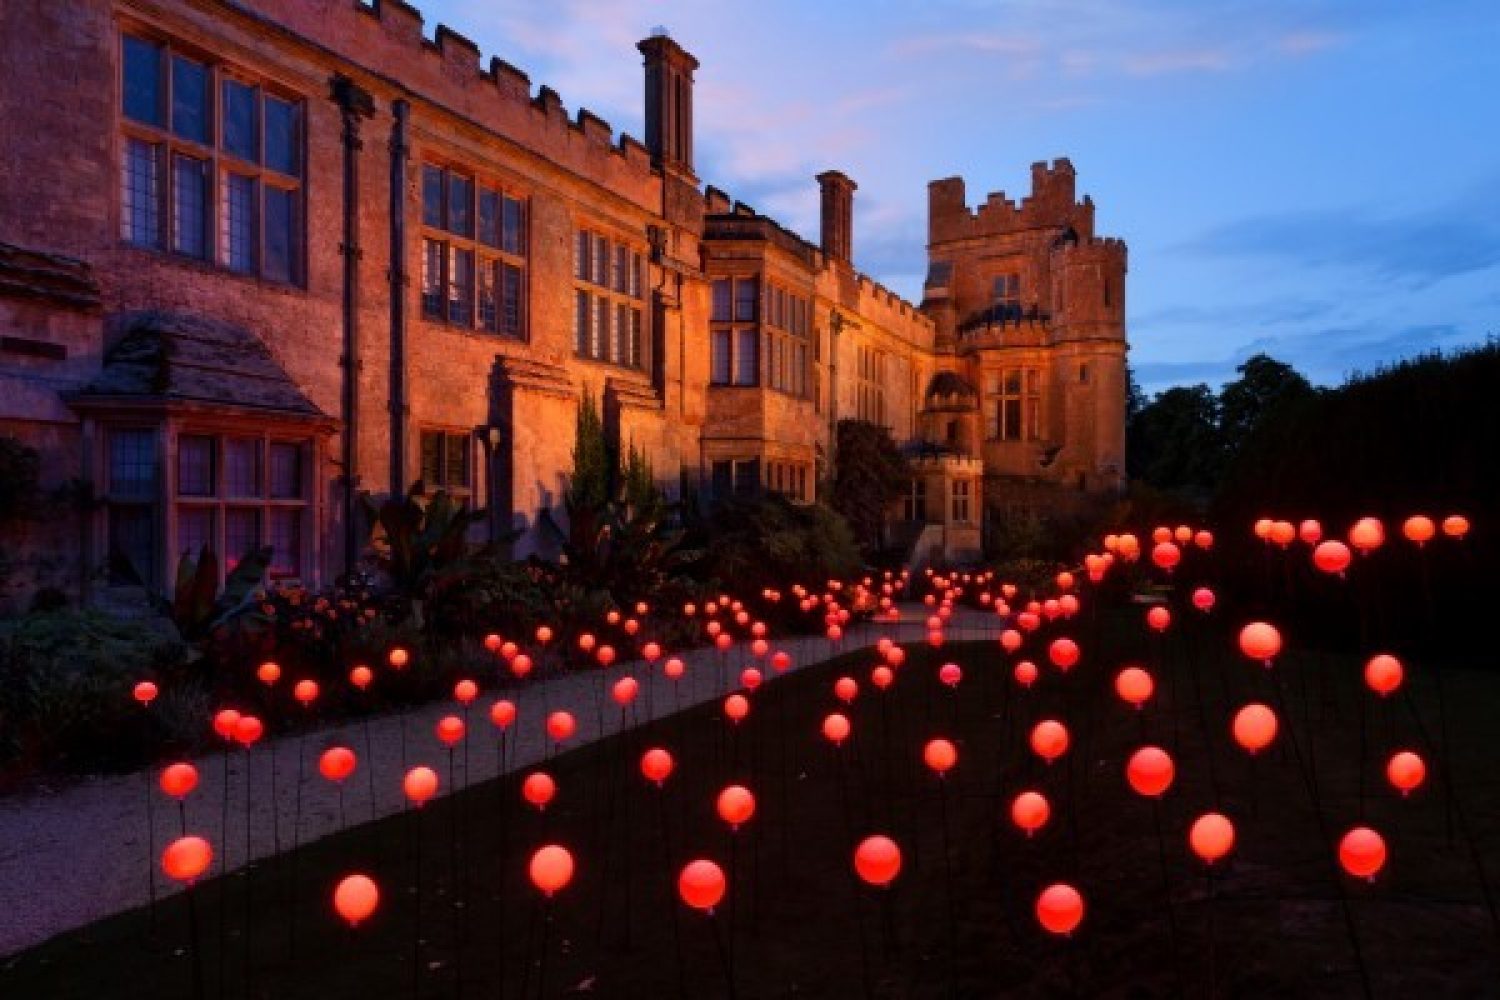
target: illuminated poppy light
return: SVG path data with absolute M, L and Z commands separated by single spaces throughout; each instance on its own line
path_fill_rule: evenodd
M 334 909 L 353 927 L 370 917 L 378 907 L 379 893 L 376 883 L 370 878 L 362 874 L 352 874 L 341 880 L 335 889 L 334 898 Z
M 881 835 L 872 835 L 861 842 L 855 850 L 854 865 L 858 876 L 868 884 L 879 887 L 888 886 L 899 874 L 902 862 L 900 848 L 891 838 Z
M 1062 882 L 1046 887 L 1038 897 L 1035 908 L 1037 918 L 1042 927 L 1051 933 L 1064 936 L 1069 935 L 1079 926 L 1084 916 L 1085 906 L 1081 894 L 1071 886 Z

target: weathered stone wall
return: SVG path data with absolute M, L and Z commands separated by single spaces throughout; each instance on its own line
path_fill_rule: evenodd
M 406 408 L 405 465 L 408 481 L 419 475 L 421 429 L 473 432 L 495 424 L 514 436 L 492 478 L 480 434 L 473 451 L 474 502 L 489 503 L 489 484 L 502 483 L 501 510 L 518 524 L 533 528 L 541 506 L 556 506 L 569 467 L 576 396 L 588 386 L 599 396 L 610 379 L 631 383 L 628 416 L 613 429 L 650 447 L 657 473 L 674 490 L 684 470 L 696 477 L 707 373 L 705 285 L 694 276 L 702 196 L 665 184 L 644 146 L 584 110 L 570 119 L 558 96 L 497 59 L 482 69 L 476 47 L 441 25 L 429 41 L 413 8 L 387 0 L 368 8 L 351 0 L 263 0 L 252 7 L 186 0 L 83 0 L 68 5 L 22 0 L 4 5 L 5 60 L 0 68 L 0 112 L 12 137 L 0 168 L 0 240 L 70 254 L 90 263 L 100 285 L 104 319 L 48 374 L 17 373 L 8 357 L 0 374 L 22 380 L 46 402 L 17 404 L 28 414 L 72 415 L 43 384 L 97 375 L 110 334 L 125 313 L 146 309 L 181 311 L 235 323 L 258 334 L 315 405 L 342 419 L 344 123 L 329 88 L 334 74 L 344 74 L 373 98 L 373 114 L 358 123 L 358 488 L 379 494 L 390 489 L 392 327 L 390 310 L 391 140 L 397 99 L 410 105 L 405 213 Z M 120 239 L 120 30 L 154 35 L 302 95 L 305 118 L 305 281 L 290 287 L 234 274 L 222 267 L 128 245 Z M 422 163 L 449 164 L 526 197 L 528 208 L 527 338 L 520 340 L 423 320 L 420 305 Z M 664 229 L 667 257 L 689 263 L 685 277 L 650 266 L 646 286 L 668 297 L 644 373 L 574 357 L 573 242 L 576 227 L 586 224 L 647 249 L 649 228 Z M 316 489 L 329 497 L 323 527 L 324 577 L 341 562 L 341 441 L 330 441 Z M 518 361 L 541 363 L 551 375 L 497 389 L 496 370 Z M 45 337 L 55 321 L 34 316 L 13 322 Z M 84 474 L 76 453 L 62 463 Z
M 1096 489 L 1117 484 L 1123 467 L 1124 246 L 1094 237 L 1092 202 L 1076 200 L 1073 168 L 1065 160 L 1033 166 L 1032 193 L 1018 204 L 998 194 L 971 211 L 960 178 L 934 182 L 929 190 L 932 256 L 954 265 L 950 297 L 942 308 L 920 309 L 856 271 L 852 264 L 698 183 L 687 160 L 660 157 L 583 108 L 570 115 L 561 97 L 441 24 L 429 31 L 418 11 L 399 0 L 257 0 L 252 5 L 213 0 L 12 0 L 0 5 L 0 120 L 6 125 L 6 154 L 0 158 L 0 242 L 78 258 L 97 282 L 97 310 L 18 300 L 0 288 L 0 331 L 63 346 L 65 359 L 0 354 L 0 425 L 44 448 L 48 481 L 96 474 L 76 417 L 59 396 L 98 375 L 106 351 L 133 311 L 162 309 L 235 324 L 256 334 L 305 395 L 340 426 L 313 454 L 319 560 L 310 582 L 327 582 L 344 562 L 343 541 L 346 251 L 352 251 L 357 288 L 355 488 L 379 495 L 418 478 L 423 429 L 471 434 L 472 502 L 493 506 L 497 521 L 525 530 L 517 552 L 548 551 L 552 543 L 536 526 L 542 510 L 561 511 L 579 399 L 592 393 L 617 444 L 643 450 L 667 491 L 702 480 L 716 456 L 811 465 L 830 454 L 833 419 L 858 415 L 860 350 L 882 355 L 885 421 L 900 442 L 917 436 L 925 389 L 938 370 L 957 370 L 978 387 L 987 369 L 1023 361 L 1047 370 L 1045 436 L 1060 447 L 1049 479 Z M 128 245 L 121 237 L 121 32 L 149 35 L 301 98 L 304 120 L 304 278 L 293 286 L 237 275 L 218 265 Z M 518 339 L 428 320 L 421 313 L 422 164 L 452 166 L 524 199 L 527 206 L 526 336 Z M 709 285 L 712 275 L 747 266 L 813 302 L 809 334 L 819 346 L 809 376 L 820 388 L 803 400 L 772 389 L 710 388 Z M 581 225 L 627 242 L 647 256 L 647 361 L 640 371 L 581 359 L 574 350 L 574 237 Z M 986 300 L 999 268 L 1019 269 L 1025 301 L 1050 316 L 1035 338 L 951 354 L 955 323 Z M 368 113 L 356 119 L 355 246 L 344 247 L 346 124 L 332 87 L 336 76 L 369 97 Z M 1035 476 L 1036 446 L 984 443 L 980 449 L 990 475 Z M 404 187 L 394 195 L 406 232 L 392 255 L 392 161 L 398 103 L 408 108 Z M 396 354 L 391 276 L 403 268 L 404 356 Z M 751 236 L 715 236 L 713 219 L 759 227 Z M 404 432 L 402 483 L 395 476 L 393 419 Z M 405 372 L 405 400 L 391 397 L 396 373 Z M 502 434 L 492 466 L 486 430 Z

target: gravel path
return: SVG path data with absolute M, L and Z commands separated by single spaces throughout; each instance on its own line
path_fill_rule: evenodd
M 8 955 L 66 931 L 149 901 L 147 857 L 158 897 L 176 890 L 159 870 L 159 852 L 180 830 L 177 805 L 155 789 L 155 771 L 90 779 L 54 792 L 30 793 L 0 800 L 0 956 Z M 436 720 L 459 709 L 446 701 L 369 719 L 370 754 L 360 722 L 261 743 L 248 757 L 242 751 L 229 754 L 229 835 L 226 843 L 221 823 L 225 758 L 217 753 L 197 761 L 201 783 L 185 805 L 187 831 L 207 837 L 216 847 L 215 872 L 223 862 L 232 870 L 282 849 L 336 832 L 340 825 L 338 793 L 317 771 L 317 756 L 329 745 L 346 742 L 360 758 L 357 772 L 345 785 L 343 807 L 350 824 L 400 811 L 403 731 L 408 765 L 433 765 L 447 793 L 447 752 L 434 734 Z M 577 718 L 578 730 L 565 749 L 600 737 L 595 701 L 600 692 L 599 674 L 570 673 L 505 692 L 519 710 L 508 770 L 520 770 L 544 758 L 547 749 L 542 722 L 548 708 L 567 707 Z M 677 695 L 683 707 L 723 696 L 736 685 L 740 668 L 750 657 L 747 644 L 738 644 L 723 660 L 710 648 L 679 654 L 688 667 L 674 697 L 673 682 L 639 662 L 609 669 L 610 683 L 627 672 L 640 680 L 639 706 L 653 705 L 657 716 L 670 712 Z M 466 774 L 463 749 L 457 751 L 458 783 L 464 786 L 499 774 L 496 733 L 487 716 L 493 696 L 482 696 L 473 707 Z M 851 629 L 834 652 L 843 653 L 870 646 L 882 635 L 908 643 L 925 639 L 926 608 L 908 604 L 899 623 L 867 624 Z M 789 638 L 771 645 L 792 655 L 794 670 L 827 660 L 831 645 L 822 638 Z M 957 640 L 999 634 L 995 616 L 960 610 L 949 624 L 948 635 Z M 604 693 L 603 734 L 619 729 L 620 715 Z M 148 845 L 146 798 L 152 792 L 156 837 Z M 247 844 L 245 808 L 247 769 L 254 801 Z M 302 764 L 300 828 L 293 832 L 300 756 Z M 372 754 L 377 778 L 373 805 L 366 769 Z M 274 829 L 270 807 L 273 753 L 276 784 Z

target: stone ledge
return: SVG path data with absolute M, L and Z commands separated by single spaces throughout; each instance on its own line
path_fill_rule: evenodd
M 562 366 L 536 359 L 509 355 L 496 355 L 497 372 L 500 383 L 515 390 L 546 394 L 571 399 L 578 397 L 578 390 L 569 376 L 567 369 Z
M 663 396 L 653 385 L 641 378 L 611 375 L 605 378 L 605 394 L 622 408 L 659 411 L 663 409 L 665 404 Z
M 84 311 L 97 311 L 100 306 L 100 292 L 88 264 L 78 259 L 25 248 L 0 241 L 0 297 L 36 299 Z

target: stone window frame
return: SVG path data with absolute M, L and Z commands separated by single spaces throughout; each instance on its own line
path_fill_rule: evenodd
M 809 467 L 806 463 L 793 461 L 771 460 L 764 463 L 767 491 L 781 496 L 795 503 L 805 503 L 810 499 L 807 494 L 808 472 Z
M 431 155 L 422 158 L 417 174 L 419 210 L 418 315 L 423 321 L 527 343 L 530 339 L 532 196 L 522 186 L 476 170 L 454 159 Z M 468 294 L 463 316 L 453 317 L 453 273 L 459 254 L 467 254 L 470 268 Z M 467 231 L 455 227 L 448 215 L 452 207 L 451 182 L 456 177 L 469 183 Z M 515 329 L 507 329 L 504 321 L 503 276 L 507 269 L 520 272 Z M 428 170 L 441 173 L 440 216 L 438 223 L 429 223 L 426 198 Z M 504 215 L 507 202 L 520 205 L 519 250 L 506 248 Z M 485 194 L 495 195 L 497 209 L 495 243 L 486 241 L 481 230 L 481 208 Z M 481 296 L 486 274 L 490 281 L 493 317 L 486 318 Z M 439 251 L 435 286 L 430 275 L 430 250 L 435 246 Z M 430 304 L 429 287 L 435 287 L 439 296 L 436 312 Z
M 574 355 L 581 360 L 610 365 L 632 371 L 649 371 L 651 349 L 650 312 L 647 308 L 649 254 L 644 241 L 591 221 L 578 221 L 571 227 Z
M 807 399 L 811 395 L 808 346 L 812 309 L 812 298 L 801 296 L 783 284 L 769 280 L 764 283 L 761 313 L 763 318 L 764 342 L 763 354 L 766 376 L 765 387 L 797 399 Z
M 885 377 L 887 353 L 869 344 L 856 344 L 856 413 L 859 419 L 883 426 L 887 425 L 885 399 Z
M 766 489 L 764 476 L 767 463 L 757 454 L 714 458 L 710 463 L 710 488 L 715 499 L 724 499 L 728 497 L 747 498 L 761 495 Z M 728 485 L 727 493 L 721 486 L 726 480 Z
M 475 450 L 476 440 L 472 430 L 444 425 L 424 425 L 419 428 L 416 437 L 418 450 L 417 465 L 426 496 L 441 490 L 458 499 L 468 500 L 475 495 Z M 428 438 L 439 438 L 440 483 L 429 481 L 426 475 L 426 465 L 423 455 Z M 464 469 L 462 479 L 455 480 L 449 474 L 448 466 L 453 454 L 452 449 L 456 443 L 461 447 L 464 458 Z
M 1044 392 L 1040 366 L 1035 365 L 1013 365 L 986 371 L 985 396 L 986 440 L 1008 443 L 1041 441 L 1044 437 L 1042 422 L 1045 410 L 1042 404 Z M 1015 375 L 1014 389 L 1012 389 L 1011 375 Z
M 766 363 L 761 342 L 764 308 L 762 287 L 766 284 L 758 271 L 713 275 L 710 284 L 710 388 L 756 388 L 766 384 L 765 369 Z M 729 308 L 727 317 L 717 312 L 714 303 L 715 286 L 727 282 Z M 720 377 L 720 357 L 725 357 L 726 377 Z M 754 289 L 746 295 L 741 289 L 753 283 Z
M 903 494 L 903 510 L 906 522 L 920 522 L 925 523 L 927 519 L 927 479 L 919 474 L 912 478 L 908 489 Z
M 1021 308 L 1021 284 L 1019 271 L 1008 271 L 993 275 L 991 286 L 991 302 L 997 309 L 1018 312 Z
M 160 571 L 160 505 L 164 472 L 162 466 L 161 425 L 143 421 L 121 421 L 105 427 L 100 459 L 100 475 L 97 480 L 104 485 L 100 495 L 102 511 L 103 550 L 110 560 L 110 578 L 114 577 L 113 562 L 117 516 L 128 514 L 144 517 L 149 533 L 147 541 L 149 555 L 145 565 L 133 565 L 135 572 L 153 589 L 164 576 Z M 145 478 L 130 477 L 141 489 L 123 490 L 116 481 L 116 443 L 127 434 L 142 435 L 149 450 L 149 463 L 145 467 Z M 123 546 L 119 551 L 122 556 L 130 555 Z
M 294 560 L 286 561 L 284 552 L 274 552 L 268 578 L 279 581 L 301 579 L 308 562 L 307 542 L 309 531 L 307 511 L 311 509 L 309 472 L 311 468 L 312 439 L 267 432 L 251 433 L 186 422 L 171 428 L 171 456 L 180 464 L 184 438 L 204 438 L 210 442 L 210 491 L 205 494 L 186 494 L 181 489 L 181 466 L 173 464 L 170 499 L 174 511 L 172 535 L 177 560 L 186 553 L 181 543 L 185 512 L 208 512 L 211 516 L 212 549 L 219 557 L 221 576 L 231 572 L 245 552 L 232 554 L 227 550 L 228 520 L 231 513 L 252 512 L 256 513 L 256 538 L 251 547 L 272 544 L 275 521 L 290 514 L 297 540 Z M 256 452 L 255 493 L 229 496 L 226 455 L 228 442 L 254 441 Z M 278 447 L 293 449 L 297 465 L 292 493 L 279 493 L 273 487 L 273 452 Z
M 265 76 L 244 69 L 204 49 L 181 42 L 155 28 L 127 20 L 118 25 L 115 114 L 117 118 L 119 197 L 119 239 L 127 245 L 284 287 L 305 288 L 307 277 L 307 109 L 305 95 Z M 164 117 L 160 124 L 139 121 L 125 114 L 127 38 L 158 47 L 161 52 L 159 109 Z M 207 143 L 175 133 L 171 120 L 174 56 L 203 65 L 207 74 Z M 152 148 L 156 182 L 154 194 L 157 232 L 149 243 L 131 238 L 123 188 L 128 181 L 130 143 L 141 142 Z M 204 252 L 191 254 L 174 249 L 173 227 L 178 179 L 175 166 L 181 159 L 203 163 L 205 190 L 199 235 Z M 224 134 L 224 84 L 231 81 L 255 89 L 256 161 L 250 163 L 226 148 Z M 229 176 L 248 178 L 254 184 L 253 253 L 247 268 L 232 265 L 229 244 Z M 297 173 L 289 175 L 265 163 L 265 127 L 268 98 L 290 105 L 294 112 L 292 150 Z M 267 188 L 287 194 L 292 214 L 286 278 L 268 273 L 266 247 Z
M 961 524 L 972 524 L 972 501 L 973 495 L 972 480 L 965 478 L 952 479 L 950 485 L 950 519 L 952 523 Z

